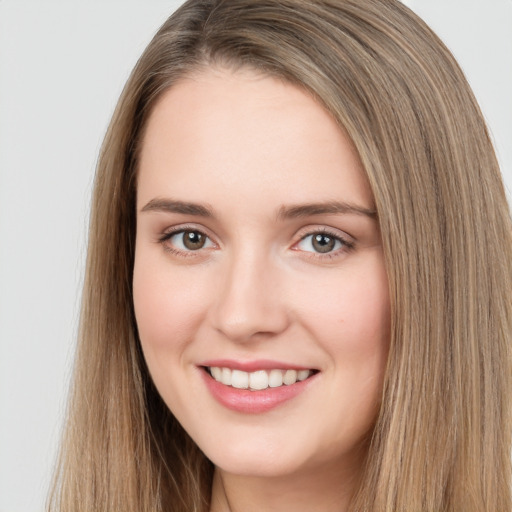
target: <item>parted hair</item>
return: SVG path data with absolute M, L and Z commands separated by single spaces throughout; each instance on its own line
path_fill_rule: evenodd
M 138 156 L 148 118 L 161 94 L 182 78 L 207 66 L 250 67 L 308 90 L 350 136 L 362 160 L 375 202 L 381 231 L 391 300 L 391 341 L 380 407 L 366 456 L 363 476 L 350 505 L 351 512 L 511 512 L 511 406 L 512 242 L 511 220 L 500 172 L 482 114 L 462 72 L 449 51 L 425 23 L 397 0 L 188 0 L 164 23 L 139 59 L 123 91 L 104 140 L 97 167 L 91 212 L 88 253 L 75 367 L 62 443 L 48 510 L 64 512 L 207 512 L 209 505 L 213 467 L 167 409 L 153 385 L 141 353 L 133 310 L 132 289 L 136 217 L 135 205 Z

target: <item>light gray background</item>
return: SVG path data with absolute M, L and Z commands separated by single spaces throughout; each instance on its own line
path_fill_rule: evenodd
M 87 212 L 95 163 L 104 132 L 118 96 L 131 68 L 154 32 L 180 1 L 137 0 L 80 2 L 76 0 L 46 1 L 0 0 L 0 512 L 33 512 L 42 510 L 62 420 L 73 350 L 86 241 Z M 422 16 L 441 36 L 459 59 L 476 93 L 491 129 L 509 190 L 512 182 L 512 0 L 407 0 L 407 4 Z

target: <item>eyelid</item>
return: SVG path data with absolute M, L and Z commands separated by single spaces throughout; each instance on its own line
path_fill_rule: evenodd
M 353 237 L 338 229 L 325 226 L 326 225 L 319 225 L 317 226 L 307 226 L 301 229 L 297 234 L 297 240 L 293 243 L 292 248 L 294 250 L 303 252 L 307 257 L 320 258 L 331 258 L 348 252 L 354 249 L 356 241 Z M 305 251 L 298 248 L 298 245 L 308 237 L 318 234 L 322 234 L 336 239 L 341 242 L 342 247 L 331 252 L 323 253 L 311 251 Z
M 177 233 L 185 231 L 196 231 L 210 237 L 208 230 L 202 226 L 197 226 L 199 225 L 186 223 L 184 224 L 179 224 L 168 227 L 164 229 L 158 239 L 170 238 L 169 237 Z
M 205 250 L 210 250 L 213 248 L 219 248 L 218 244 L 210 233 L 210 231 L 202 226 L 198 226 L 193 224 L 180 224 L 165 229 L 157 238 L 157 242 L 161 244 L 164 248 L 166 250 L 174 254 L 185 256 L 197 256 Z M 204 236 L 210 241 L 213 246 L 201 248 L 196 250 L 183 250 L 175 247 L 171 247 L 166 244 L 172 237 L 180 233 L 187 232 L 187 231 L 196 232 Z
M 357 241 L 353 236 L 342 230 L 338 228 L 333 227 L 323 224 L 310 224 L 299 229 L 295 236 L 298 241 L 304 238 L 309 235 L 321 233 L 337 238 L 341 239 L 347 243 L 353 244 Z

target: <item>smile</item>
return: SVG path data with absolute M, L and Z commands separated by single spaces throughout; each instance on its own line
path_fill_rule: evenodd
M 268 388 L 277 388 L 283 386 L 289 386 L 301 381 L 303 381 L 310 377 L 314 372 L 313 370 L 298 370 L 290 369 L 284 370 L 280 369 L 260 370 L 252 372 L 248 372 L 236 369 L 232 369 L 225 367 L 212 366 L 206 368 L 209 374 L 218 382 L 231 387 L 239 389 L 248 389 L 252 391 L 257 391 L 264 390 Z
M 316 369 L 294 368 L 285 369 L 276 367 L 269 362 L 237 363 L 231 362 L 229 366 L 225 366 L 226 363 L 220 361 L 201 366 L 204 383 L 211 394 L 222 406 L 239 413 L 264 413 L 282 405 L 305 392 L 317 379 L 320 372 Z M 245 367 L 243 370 L 239 367 Z

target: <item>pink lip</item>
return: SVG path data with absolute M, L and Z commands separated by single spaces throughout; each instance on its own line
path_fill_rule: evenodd
M 278 387 L 257 391 L 253 391 L 246 389 L 239 389 L 228 386 L 216 381 L 205 370 L 201 370 L 202 377 L 207 387 L 214 398 L 222 405 L 227 408 L 236 412 L 254 414 L 267 412 L 287 402 L 303 392 L 311 385 L 317 374 L 315 374 L 303 381 L 299 381 L 291 385 L 285 385 Z M 272 368 L 286 369 L 281 367 L 273 365 Z M 233 366 L 219 365 L 225 367 L 231 367 Z M 263 369 L 260 365 L 257 369 Z
M 260 370 L 267 370 L 278 369 L 285 370 L 289 369 L 302 370 L 308 370 L 313 368 L 295 365 L 278 361 L 268 360 L 239 361 L 224 359 L 217 359 L 215 360 L 210 360 L 200 363 L 199 366 L 208 367 L 217 367 L 234 369 L 248 372 L 252 372 Z

